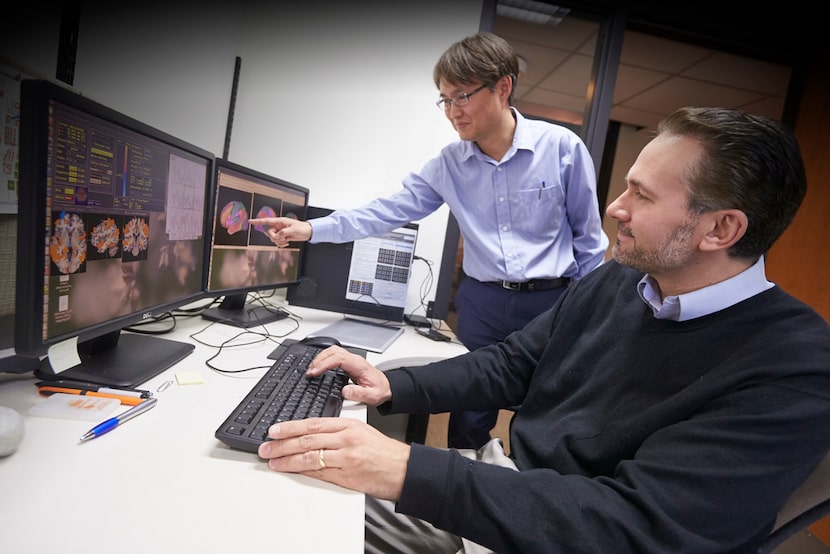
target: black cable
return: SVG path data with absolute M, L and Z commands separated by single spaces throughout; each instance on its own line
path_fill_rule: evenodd
M 139 322 L 123 328 L 123 330 L 138 334 L 153 335 L 161 335 L 170 333 L 176 329 L 176 317 L 172 312 L 168 311 L 156 317 Z M 169 319 L 172 321 L 170 327 L 159 330 L 151 330 L 143 329 L 140 327 L 156 324 Z
M 425 317 L 428 312 L 428 303 L 426 299 L 431 291 L 434 280 L 434 275 L 432 267 L 433 262 L 422 257 L 415 255 L 412 260 L 419 260 L 425 263 L 428 270 L 428 274 L 424 279 L 419 287 L 419 306 L 415 308 L 408 314 L 411 318 L 419 308 L 424 310 Z M 435 329 L 435 323 L 431 318 L 427 318 L 429 321 L 431 328 Z
M 242 373 L 259 369 L 270 368 L 272 364 L 261 366 L 248 367 L 236 370 L 223 369 L 210 363 L 220 356 L 225 349 L 253 345 L 265 341 L 273 341 L 278 347 L 282 342 L 276 339 L 283 339 L 294 332 L 299 328 L 299 321 L 290 314 L 287 318 L 294 322 L 294 328 L 283 334 L 279 335 L 272 334 L 267 329 L 265 333 L 253 331 L 249 329 L 244 330 L 217 345 L 208 343 L 197 337 L 202 333 L 219 321 L 212 321 L 203 327 L 202 329 L 191 334 L 190 338 L 202 345 L 217 349 L 216 353 L 214 354 L 205 361 L 206 366 L 215 371 L 224 374 L 231 374 Z M 229 344 L 241 337 L 248 334 L 257 336 L 257 339 L 236 344 Z

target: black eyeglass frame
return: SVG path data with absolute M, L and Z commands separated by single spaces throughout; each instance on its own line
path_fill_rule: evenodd
M 449 111 L 450 106 L 463 107 L 469 104 L 470 97 L 489 86 L 489 83 L 485 83 L 468 93 L 462 93 L 453 98 L 443 98 L 436 101 L 436 105 L 440 111 Z

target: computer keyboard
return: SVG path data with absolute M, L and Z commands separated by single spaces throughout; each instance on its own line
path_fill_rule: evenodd
M 260 379 L 246 396 L 232 411 L 215 433 L 217 439 L 233 448 L 256 453 L 259 445 L 267 439 L 268 428 L 276 422 L 314 417 L 339 417 L 342 407 L 341 389 L 348 381 L 348 376 L 340 369 L 330 370 L 317 377 L 309 378 L 304 375 L 308 365 L 323 348 L 296 342 L 283 349 L 272 366 Z

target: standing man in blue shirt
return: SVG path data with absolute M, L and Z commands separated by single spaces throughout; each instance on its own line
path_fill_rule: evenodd
M 463 239 L 463 268 L 465 276 L 458 288 L 454 301 L 458 316 L 455 333 L 469 351 L 501 341 L 553 305 L 570 281 L 580 279 L 603 262 L 609 241 L 602 230 L 593 160 L 580 137 L 565 127 L 525 118 L 511 106 L 519 69 L 517 57 L 507 41 L 491 33 L 481 32 L 451 45 L 435 64 L 433 78 L 441 96 L 437 103 L 461 138 L 447 146 L 418 172 L 407 175 L 400 191 L 356 209 L 337 211 L 326 217 L 305 221 L 283 218 L 253 219 L 250 223 L 270 226 L 269 237 L 280 247 L 294 241 L 342 243 L 386 232 L 426 216 L 446 203 L 458 222 Z M 499 411 L 451 412 L 447 446 L 454 448 L 479 448 L 488 441 Z

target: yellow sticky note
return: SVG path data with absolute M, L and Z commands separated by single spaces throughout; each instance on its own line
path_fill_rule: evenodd
M 205 383 L 200 373 L 196 371 L 188 371 L 186 372 L 181 372 L 176 374 L 176 380 L 179 385 L 183 385 L 200 384 Z

